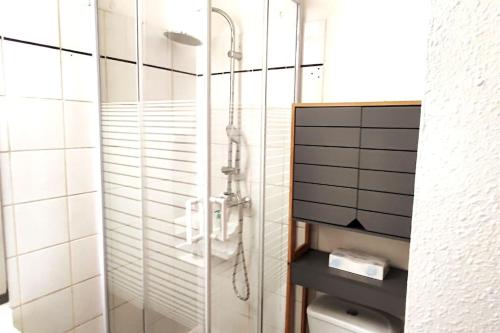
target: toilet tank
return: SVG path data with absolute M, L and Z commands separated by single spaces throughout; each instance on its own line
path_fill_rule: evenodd
M 316 299 L 308 306 L 307 310 L 309 330 L 310 333 L 399 333 L 403 332 L 403 325 L 402 321 L 388 314 L 375 310 L 341 300 L 340 299 L 325 295 Z

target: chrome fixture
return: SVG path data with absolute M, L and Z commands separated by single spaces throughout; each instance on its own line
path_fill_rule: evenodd
M 238 239 L 237 249 L 235 254 L 232 277 L 233 289 L 236 295 L 240 300 L 247 301 L 250 296 L 250 288 L 243 243 L 243 209 L 249 206 L 251 202 L 250 198 L 242 196 L 239 182 L 234 183 L 235 179 L 240 173 L 241 147 L 241 132 L 234 122 L 234 98 L 235 76 L 235 60 L 242 60 L 242 53 L 236 50 L 236 38 L 235 25 L 231 17 L 226 12 L 219 8 L 212 7 L 212 12 L 218 14 L 223 17 L 228 24 L 231 32 L 230 49 L 227 53 L 229 60 L 230 68 L 229 73 L 230 77 L 229 90 L 228 121 L 226 128 L 226 134 L 228 139 L 227 158 L 227 164 L 221 168 L 221 172 L 227 177 L 226 188 L 224 192 L 220 195 L 209 199 L 210 203 L 217 205 L 220 213 L 220 225 L 216 233 L 211 237 L 223 242 L 229 240 L 228 228 L 230 212 L 229 210 L 233 208 L 237 209 L 238 219 L 238 225 L 236 230 Z M 201 40 L 195 36 L 183 31 L 165 31 L 164 36 L 173 41 L 184 45 L 195 46 L 203 45 Z M 188 244 L 201 240 L 203 235 L 193 235 L 192 209 L 193 205 L 199 203 L 199 199 L 189 200 L 186 204 L 186 239 Z M 236 278 L 241 261 L 245 284 L 245 291 L 241 293 L 236 284 Z

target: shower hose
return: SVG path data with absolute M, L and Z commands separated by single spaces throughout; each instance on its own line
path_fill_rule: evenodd
M 234 260 L 232 278 L 232 282 L 233 290 L 237 298 L 243 301 L 247 301 L 250 296 L 250 286 L 248 276 L 243 240 L 243 208 L 240 204 L 238 207 L 238 242 L 236 256 Z M 245 286 L 243 292 L 238 289 L 236 278 L 237 278 L 238 270 L 241 261 L 244 280 Z

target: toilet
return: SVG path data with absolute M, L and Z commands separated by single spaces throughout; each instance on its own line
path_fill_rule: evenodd
M 324 295 L 317 298 L 308 306 L 307 311 L 309 330 L 310 333 L 403 333 L 403 325 L 402 321 L 388 314 L 358 305 L 329 296 Z

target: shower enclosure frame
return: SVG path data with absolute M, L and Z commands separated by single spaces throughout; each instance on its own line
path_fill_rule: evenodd
M 204 31 L 203 40 L 204 72 L 203 111 L 201 121 L 205 126 L 201 127 L 201 136 L 206 144 L 201 154 L 201 161 L 204 167 L 202 180 L 203 190 L 203 198 L 204 270 L 204 323 L 203 332 L 211 333 L 211 282 L 211 240 L 212 216 L 210 206 L 210 199 L 211 189 L 210 182 L 211 167 L 210 163 L 211 145 L 211 62 L 212 0 L 204 0 L 202 12 Z M 269 31 L 269 0 L 262 0 L 264 5 L 263 15 L 265 27 L 263 31 L 262 74 L 262 101 L 260 143 L 260 162 L 259 171 L 260 179 L 258 219 L 258 239 L 259 251 L 258 262 L 257 323 L 256 328 L 258 333 L 263 331 L 264 271 L 265 204 L 266 158 L 267 114 Z M 301 103 L 301 81 L 303 34 L 303 5 L 302 0 L 290 0 L 297 5 L 296 15 L 294 94 L 294 103 Z M 143 0 L 135 0 L 136 14 L 136 34 L 137 88 L 137 97 L 139 102 L 143 100 L 142 69 L 139 65 L 143 63 L 143 24 Z M 110 332 L 110 320 L 108 312 L 108 300 L 106 260 L 106 240 L 104 236 L 105 228 L 104 222 L 101 222 L 101 239 L 103 247 L 100 265 L 103 271 L 102 277 L 104 293 L 104 307 L 103 316 L 106 332 Z M 97 77 L 100 78 L 99 27 L 98 18 L 99 0 L 94 0 L 95 38 L 95 46 Z M 102 84 L 98 78 L 97 87 L 97 104 L 101 105 L 100 89 Z M 102 165 L 102 151 L 103 139 L 101 131 L 99 137 L 99 151 Z M 101 167 L 101 193 L 104 188 L 103 170 Z M 231 54 L 231 73 L 234 69 L 234 58 L 235 54 Z M 101 213 L 104 217 L 104 200 L 101 200 Z M 143 289 L 148 288 L 145 284 L 148 279 L 143 279 Z M 287 323 L 285 323 L 285 333 L 287 333 Z M 144 302 L 147 293 L 143 292 Z M 143 317 L 143 327 L 145 327 L 144 316 Z M 144 169 L 142 163 L 141 157 L 141 169 Z M 99 129 L 102 125 L 100 119 Z M 140 190 L 144 191 L 143 185 Z

